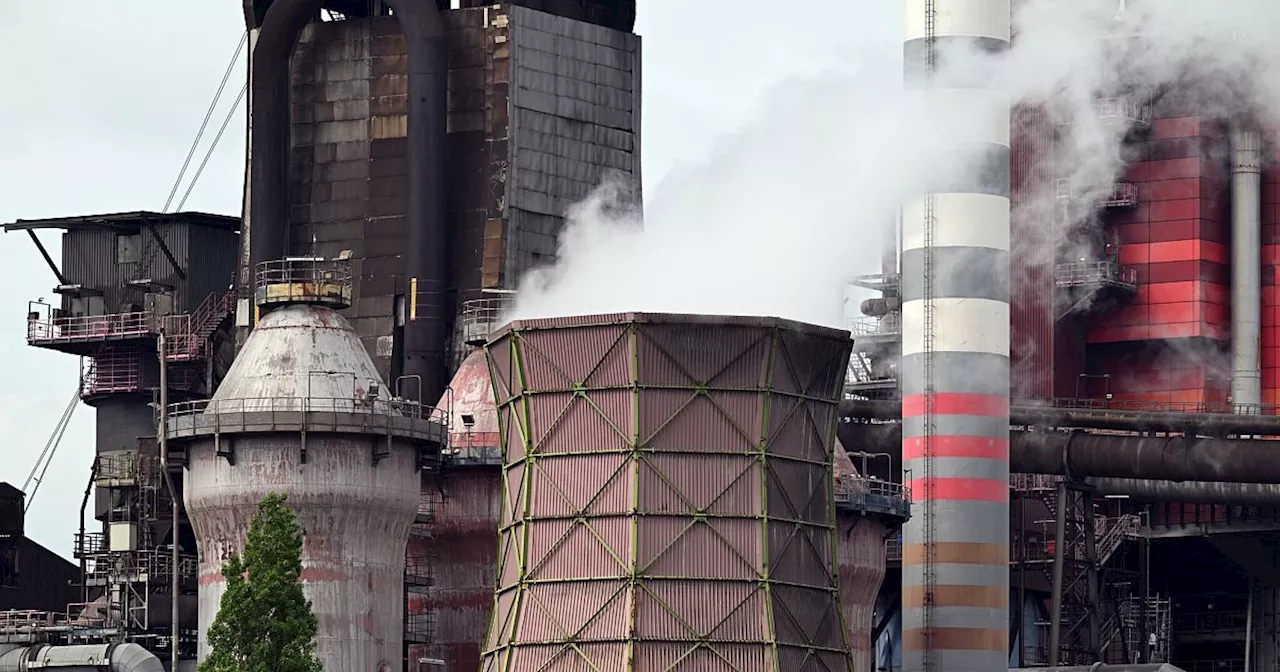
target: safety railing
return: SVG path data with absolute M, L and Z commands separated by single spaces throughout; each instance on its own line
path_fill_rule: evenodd
M 1055 279 L 1058 287 L 1074 287 L 1103 284 L 1112 285 L 1130 289 L 1136 289 L 1138 280 L 1136 268 L 1123 266 L 1111 261 L 1085 261 L 1059 264 L 1056 268 Z
M 1243 631 L 1246 626 L 1246 616 L 1244 612 L 1226 611 L 1217 611 L 1213 612 L 1179 613 L 1173 618 L 1174 629 L 1181 635 L 1206 635 L 1234 631 Z
M 423 587 L 432 585 L 433 579 L 433 564 L 431 556 L 427 554 L 411 554 L 406 556 L 405 563 L 405 580 L 408 585 Z
M 1123 96 L 1121 97 L 1102 98 L 1096 101 L 1095 109 L 1100 120 L 1120 122 L 1128 126 L 1146 126 L 1150 124 L 1152 109 L 1150 103 Z
M 58 612 L 35 610 L 6 610 L 0 612 L 0 635 L 10 636 L 37 633 L 38 631 L 64 624 L 67 620 L 66 615 Z
M 416 613 L 408 613 L 405 617 L 405 640 L 409 643 L 419 644 L 430 643 L 433 638 L 435 627 L 435 613 L 428 611 Z
M 886 540 L 884 545 L 885 549 L 886 562 L 901 562 L 903 557 L 902 540 L 900 536 Z
M 505 294 L 500 296 L 470 300 L 463 303 L 460 319 L 461 336 L 464 342 L 470 345 L 480 345 L 487 341 L 489 336 L 500 324 L 504 317 L 510 310 L 514 303 L 515 294 Z
M 385 399 L 368 397 L 324 398 L 317 397 L 298 398 L 263 397 L 189 401 L 170 404 L 168 408 L 169 418 L 175 419 L 200 415 L 232 416 L 249 413 L 294 412 L 319 412 L 362 413 L 424 419 L 434 419 L 444 422 L 448 419 L 433 407 L 402 399 Z
M 112 314 L 64 317 L 60 316 L 29 316 L 27 323 L 27 340 L 30 345 L 66 343 L 99 340 L 122 339 L 151 336 L 155 334 L 156 321 L 151 313 L 143 311 Z
M 881 513 L 887 515 L 906 517 L 910 513 L 911 493 L 910 488 L 902 484 L 870 478 L 852 477 L 843 477 L 836 479 L 834 490 L 834 500 L 838 508 Z
M 261 305 L 277 303 L 306 302 L 335 303 L 349 306 L 352 297 L 353 277 L 350 259 L 309 258 L 290 258 L 260 262 L 255 268 L 255 291 L 257 303 Z
M 1101 198 L 1101 206 L 1111 208 L 1129 207 L 1137 204 L 1137 190 L 1136 185 L 1129 183 L 1117 183 L 1112 186 L 1111 192 Z
M 1032 407 L 1049 407 L 1057 409 L 1099 410 L 1114 411 L 1149 412 L 1200 414 L 1269 415 L 1280 415 L 1280 406 L 1272 405 L 1234 404 L 1226 402 L 1165 402 L 1155 401 L 1079 398 L 1055 398 L 1053 399 L 1015 399 L 1013 406 Z
M 429 523 L 434 521 L 437 511 L 439 497 L 436 493 L 429 490 L 425 490 L 420 493 L 418 508 L 415 520 L 416 523 Z
M 1040 492 L 1052 490 L 1056 490 L 1062 476 L 1042 474 L 1014 473 L 1010 475 L 1010 485 L 1015 491 L 1024 492 Z
M 90 557 L 105 552 L 107 548 L 106 538 L 104 534 L 100 532 L 90 532 L 86 533 L 77 533 L 74 538 L 73 547 L 73 554 L 77 559 Z
M 166 336 L 165 343 L 165 356 L 170 361 L 189 361 L 203 358 L 213 332 L 234 309 L 239 294 L 232 290 L 224 293 L 212 293 L 190 314 L 166 316 L 163 322 L 163 328 Z
M 143 390 L 141 370 L 142 363 L 140 350 L 131 348 L 107 348 L 97 355 L 81 358 L 81 397 L 88 397 L 102 394 L 125 393 L 135 393 Z
M 158 480 L 159 470 L 159 462 L 157 457 L 130 452 L 99 455 L 97 459 L 97 468 L 95 474 L 95 481 L 99 483 L 126 481 L 142 485 Z

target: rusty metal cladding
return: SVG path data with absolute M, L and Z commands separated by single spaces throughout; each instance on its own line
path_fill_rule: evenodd
M 501 503 L 501 475 L 499 467 L 474 465 L 448 469 L 440 478 L 442 492 L 432 521 L 424 526 L 429 536 L 410 538 L 430 545 L 429 564 L 434 585 L 417 599 L 410 599 L 409 614 L 425 614 L 433 627 L 430 644 L 423 648 L 427 656 L 445 661 L 447 670 L 479 670 L 482 648 L 492 611 L 497 558 L 495 533 L 498 528 Z
M 877 517 L 860 515 L 837 509 L 837 551 L 840 602 L 855 672 L 872 672 L 874 645 L 871 636 L 876 601 L 886 570 L 884 542 L 887 531 L 885 523 Z M 860 475 L 838 441 L 834 457 L 834 469 L 837 485 L 843 480 L 858 479 Z
M 420 488 L 419 467 L 444 439 L 444 427 L 421 408 L 387 400 L 386 389 L 350 324 L 335 311 L 316 305 L 288 305 L 265 314 L 253 332 L 211 401 L 170 406 L 168 424 L 170 443 L 186 453 L 185 500 L 200 550 L 199 622 L 201 659 L 209 652 L 204 635 L 217 613 L 224 587 L 219 565 L 227 553 L 240 550 L 259 501 L 272 492 L 284 493 L 305 534 L 302 580 L 319 622 L 318 654 L 326 670 L 376 670 L 382 664 L 398 667 L 403 654 L 403 578 L 406 540 L 418 509 Z
M 434 583 L 429 591 L 409 596 L 408 613 L 422 616 L 433 625 L 432 644 L 410 651 L 411 661 L 419 654 L 445 661 L 447 670 L 479 670 L 482 647 L 492 611 L 497 554 L 496 536 L 502 493 L 500 436 L 497 411 L 486 358 L 483 350 L 475 350 L 464 361 L 449 384 L 450 448 L 447 465 L 423 486 L 433 491 L 423 493 L 437 501 L 432 519 L 421 526 L 424 535 L 411 537 L 409 554 L 426 557 Z
M 838 396 L 851 345 L 844 332 L 770 318 L 639 314 L 616 314 L 514 322 L 498 331 L 486 347 L 502 425 L 504 491 L 494 612 L 481 669 L 485 672 L 611 670 L 630 672 L 688 672 L 696 670 L 805 672 L 848 671 L 851 665 L 837 597 L 831 463 Z

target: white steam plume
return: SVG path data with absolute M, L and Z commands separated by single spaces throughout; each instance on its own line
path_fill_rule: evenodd
M 726 140 L 699 166 L 668 177 L 647 203 L 643 222 L 619 200 L 617 185 L 605 185 L 571 212 L 555 265 L 529 274 L 521 283 L 514 318 L 621 311 L 654 311 L 774 315 L 841 327 L 840 289 L 852 276 L 877 270 L 882 236 L 900 204 L 945 176 L 974 168 L 969 142 L 987 115 L 935 99 L 902 92 L 900 59 L 872 53 L 857 71 L 840 71 L 778 88 L 754 125 Z M 1054 176 L 1071 178 L 1075 193 L 1087 201 L 1108 191 L 1122 168 L 1121 141 L 1127 129 L 1098 118 L 1096 99 L 1142 91 L 1171 107 L 1166 89 L 1176 82 L 1195 81 L 1194 89 L 1178 88 L 1189 115 L 1236 117 L 1253 113 L 1266 123 L 1280 115 L 1280 42 L 1269 39 L 1280 25 L 1280 3 L 1273 0 L 1128 0 L 1024 0 L 1016 4 L 1014 48 L 1006 55 L 944 54 L 942 79 L 998 78 L 1014 103 L 1051 104 L 1057 123 L 1067 122 L 1054 165 Z M 1106 29 L 1150 39 L 1104 38 Z M 1054 245 L 1038 247 L 1051 262 Z M 1041 197 L 1054 198 L 1052 183 Z

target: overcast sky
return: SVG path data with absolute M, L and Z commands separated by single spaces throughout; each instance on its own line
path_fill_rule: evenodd
M 6 103 L 0 110 L 0 221 L 161 208 L 243 29 L 240 2 L 44 0 L 38 3 L 15 3 L 6 14 L 5 38 L 0 44 L 0 87 Z M 721 139 L 752 120 L 753 111 L 772 88 L 790 78 L 813 77 L 830 68 L 846 69 L 869 48 L 886 54 L 897 49 L 900 26 L 898 3 L 867 0 L 804 6 L 801 11 L 786 11 L 778 0 L 641 0 L 637 30 L 644 38 L 643 149 L 645 188 L 650 195 L 672 168 L 704 156 Z M 27 301 L 51 297 L 56 281 L 25 234 L 0 236 L 0 262 L 7 279 L 0 287 L 0 420 L 6 435 L 0 455 L 0 478 L 21 486 L 77 385 L 79 364 L 76 357 L 25 346 Z M 93 451 L 93 410 L 81 405 L 28 515 L 28 536 L 68 557 Z M 244 153 L 243 115 L 236 117 L 185 208 L 239 215 Z M 243 83 L 244 69 L 236 68 L 223 109 Z M 44 235 L 56 259 L 59 254 L 55 234 Z

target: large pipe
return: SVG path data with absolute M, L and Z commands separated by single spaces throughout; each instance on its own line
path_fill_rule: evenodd
M 0 672 L 26 672 L 30 670 L 50 668 L 62 668 L 67 672 L 105 670 L 112 672 L 165 672 L 164 664 L 154 655 L 137 643 L 61 646 L 38 645 L 13 649 L 0 656 Z
M 1280 460 L 1275 459 L 1280 445 L 1274 441 L 1250 439 L 1225 439 L 1177 436 L 1153 437 L 1090 434 L 1082 431 L 1015 431 L 1010 431 L 1008 443 L 1011 467 L 1014 472 L 1085 477 L 1176 481 L 1202 481 L 1247 484 L 1280 484 Z M 898 423 L 844 425 L 841 429 L 842 440 L 867 450 L 884 450 L 896 445 L 902 435 Z
M 406 38 L 408 82 L 407 115 L 408 192 L 406 217 L 410 235 L 406 257 L 411 318 L 405 327 L 405 374 L 422 376 L 421 401 L 432 402 L 440 396 L 446 383 L 448 237 L 447 232 L 447 147 L 447 56 L 442 15 L 436 2 L 387 0 Z M 259 263 L 287 256 L 289 215 L 288 180 L 290 85 L 289 61 L 302 29 L 317 15 L 323 0 L 275 0 L 267 9 L 251 53 L 250 142 L 248 224 L 251 269 Z
M 250 53 L 250 147 L 248 225 L 250 256 L 249 279 L 258 263 L 287 256 L 287 236 L 289 223 L 288 166 L 290 135 L 291 72 L 290 59 L 302 30 L 320 10 L 323 0 L 274 0 L 266 11 Z
M 1233 378 L 1232 383 L 1232 402 L 1238 405 L 1256 405 L 1261 403 L 1261 305 L 1262 301 L 1261 262 L 1261 162 L 1262 140 L 1260 131 L 1239 122 L 1232 130 L 1232 266 L 1231 289 Z
M 905 204 L 902 211 L 901 310 L 902 356 L 900 367 L 906 426 L 902 444 L 904 472 L 910 473 L 917 514 L 905 525 L 902 569 L 903 671 L 991 672 L 1008 664 L 1008 482 L 1010 271 L 1010 115 L 1007 93 L 991 87 L 996 78 L 953 80 L 937 76 L 939 55 L 963 51 L 997 52 L 1009 47 L 1011 18 L 1009 0 L 949 0 L 940 11 L 932 0 L 905 0 L 904 78 L 907 89 L 932 105 L 929 111 L 946 114 L 957 105 L 986 116 L 969 137 L 957 138 L 974 149 L 974 164 L 926 187 L 931 192 Z
M 1150 431 L 1183 432 L 1188 430 L 1211 435 L 1239 434 L 1280 436 L 1280 415 L 1242 415 L 1230 413 L 1201 413 L 1098 408 L 1074 409 L 1016 399 L 1010 410 L 1010 425 L 1027 426 L 1100 429 L 1137 432 Z M 847 400 L 841 403 L 840 413 L 847 420 L 898 420 L 901 416 L 902 402 L 894 400 Z M 1252 411 L 1265 411 L 1270 409 L 1254 407 Z
M 388 0 L 406 37 L 408 81 L 408 176 L 407 221 L 409 236 L 406 262 L 409 285 L 410 319 L 405 323 L 404 375 L 421 377 L 421 402 L 434 403 L 441 396 L 447 383 L 447 327 L 450 302 L 447 292 L 448 262 L 447 179 L 447 82 L 448 68 L 443 19 L 436 3 L 405 0 Z
M 1142 500 L 1190 503 L 1271 506 L 1280 505 L 1280 484 L 1239 483 L 1212 481 L 1183 481 L 1113 478 L 1098 478 L 1090 480 L 1099 496 L 1122 495 Z

